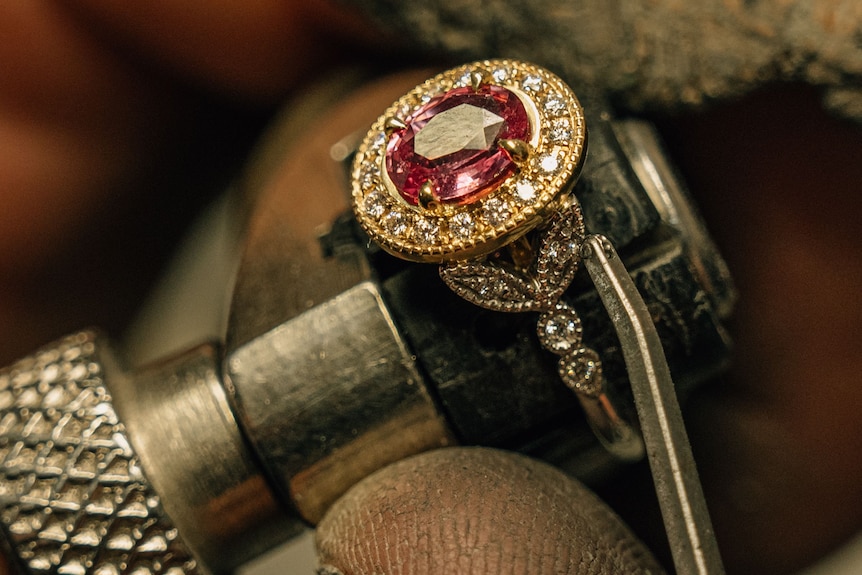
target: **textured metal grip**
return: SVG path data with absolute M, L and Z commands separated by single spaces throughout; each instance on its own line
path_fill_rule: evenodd
M 93 333 L 79 333 L 43 349 L 0 372 L 0 524 L 9 545 L 24 569 L 34 573 L 56 573 L 66 575 L 170 574 L 175 575 L 202 573 L 201 569 L 165 513 L 128 440 L 124 425 L 119 421 L 103 378 L 107 354 L 99 350 Z

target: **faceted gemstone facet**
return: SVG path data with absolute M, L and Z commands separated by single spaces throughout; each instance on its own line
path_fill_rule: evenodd
M 483 85 L 477 91 L 470 87 L 457 88 L 429 101 L 405 121 L 406 127 L 395 131 L 388 142 L 386 154 L 386 168 L 390 178 L 404 199 L 415 206 L 418 202 L 420 188 L 427 182 L 431 182 L 435 198 L 443 203 L 464 204 L 471 203 L 497 187 L 503 180 L 514 172 L 516 167 L 511 157 L 496 144 L 501 139 L 515 139 L 528 141 L 530 137 L 530 125 L 524 105 L 513 92 L 499 86 Z
M 505 121 L 492 112 L 469 104 L 462 104 L 434 116 L 415 136 L 414 145 L 415 153 L 429 160 L 434 160 L 462 150 L 487 150 L 492 146 Z

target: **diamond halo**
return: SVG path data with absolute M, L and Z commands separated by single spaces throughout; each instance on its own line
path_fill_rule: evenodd
M 444 72 L 416 87 L 393 104 L 374 124 L 358 150 L 352 170 L 354 211 L 359 222 L 372 239 L 390 253 L 412 261 L 439 262 L 474 258 L 491 252 L 531 230 L 556 209 L 559 199 L 567 195 L 580 171 L 584 159 L 587 135 L 582 107 L 569 87 L 557 76 L 534 65 L 508 60 L 487 60 L 464 65 Z M 498 86 L 514 93 L 526 108 L 530 123 L 529 153 L 508 176 L 482 196 L 465 204 L 436 204 L 433 209 L 409 203 L 402 198 L 386 170 L 386 155 L 391 133 L 386 130 L 393 123 L 402 125 L 431 101 L 468 84 L 471 79 L 480 79 L 482 85 Z M 563 139 L 553 129 L 563 122 L 569 126 L 570 138 Z M 524 182 L 528 182 L 532 188 L 527 194 Z

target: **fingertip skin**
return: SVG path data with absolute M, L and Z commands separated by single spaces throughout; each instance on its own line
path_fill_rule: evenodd
M 551 466 L 513 453 L 483 448 L 449 448 L 430 452 L 391 465 L 357 484 L 333 506 L 317 528 L 316 541 L 320 563 L 345 575 L 498 574 L 659 574 L 664 572 L 649 552 L 609 508 L 581 484 Z

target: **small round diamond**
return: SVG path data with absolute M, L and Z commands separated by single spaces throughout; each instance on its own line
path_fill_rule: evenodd
M 567 108 L 566 102 L 560 94 L 554 93 L 546 98 L 544 102 L 544 110 L 552 115 L 558 116 L 566 112 Z
M 564 119 L 558 119 L 553 122 L 548 133 L 550 140 L 557 143 L 570 142 L 572 139 L 573 134 L 568 120 Z
M 543 83 L 542 79 L 539 76 L 530 74 L 525 77 L 522 81 L 521 84 L 524 89 L 530 91 L 537 91 L 542 89 Z
M 418 242 L 428 244 L 432 244 L 439 240 L 440 232 L 440 225 L 435 221 L 424 219 L 420 219 L 413 228 L 413 238 Z
M 525 180 L 519 180 L 515 185 L 515 191 L 517 198 L 524 202 L 530 202 L 536 198 L 536 190 L 535 186 L 532 182 Z
M 367 214 L 374 219 L 379 219 L 384 214 L 386 207 L 385 199 L 380 192 L 374 191 L 367 196 L 363 202 L 363 206 Z
M 360 175 L 360 183 L 363 189 L 367 189 L 375 187 L 379 181 L 380 171 L 378 167 L 372 163 L 371 163 L 364 166 Z
M 452 217 L 449 223 L 449 229 L 454 238 L 464 240 L 468 240 L 473 234 L 476 228 L 475 222 L 470 214 L 466 213 L 459 213 Z
M 403 235 L 407 230 L 410 224 L 410 220 L 406 214 L 400 211 L 391 211 L 382 219 L 382 224 L 388 233 L 398 236 Z
M 565 240 L 568 240 L 572 238 L 574 234 L 574 227 L 570 221 L 566 221 L 563 225 L 560 225 L 557 229 L 557 233 L 559 237 Z
M 597 353 L 591 349 L 582 348 L 570 355 L 561 358 L 558 368 L 561 377 L 566 385 L 576 392 L 592 397 L 598 397 L 603 391 L 602 365 Z
M 559 167 L 559 161 L 557 157 L 553 155 L 548 154 L 541 158 L 539 164 L 542 171 L 549 174 L 555 172 Z
M 384 133 L 381 133 L 376 136 L 372 142 L 371 147 L 375 149 L 381 148 L 385 146 L 386 138 Z
M 471 86 L 472 82 L 472 76 L 473 70 L 466 70 L 461 76 L 455 83 L 455 87 L 462 87 Z
M 509 78 L 509 74 L 508 70 L 501 68 L 496 68 L 492 73 L 493 78 L 496 82 L 501 83 L 505 81 Z
M 573 309 L 564 304 L 557 304 L 556 309 L 541 316 L 538 323 L 538 334 L 541 342 L 548 349 L 558 354 L 564 354 L 580 346 L 582 335 L 581 321 Z
M 499 226 L 506 223 L 511 216 L 511 206 L 505 201 L 499 198 L 491 198 L 484 204 L 484 215 L 486 220 L 493 226 Z

